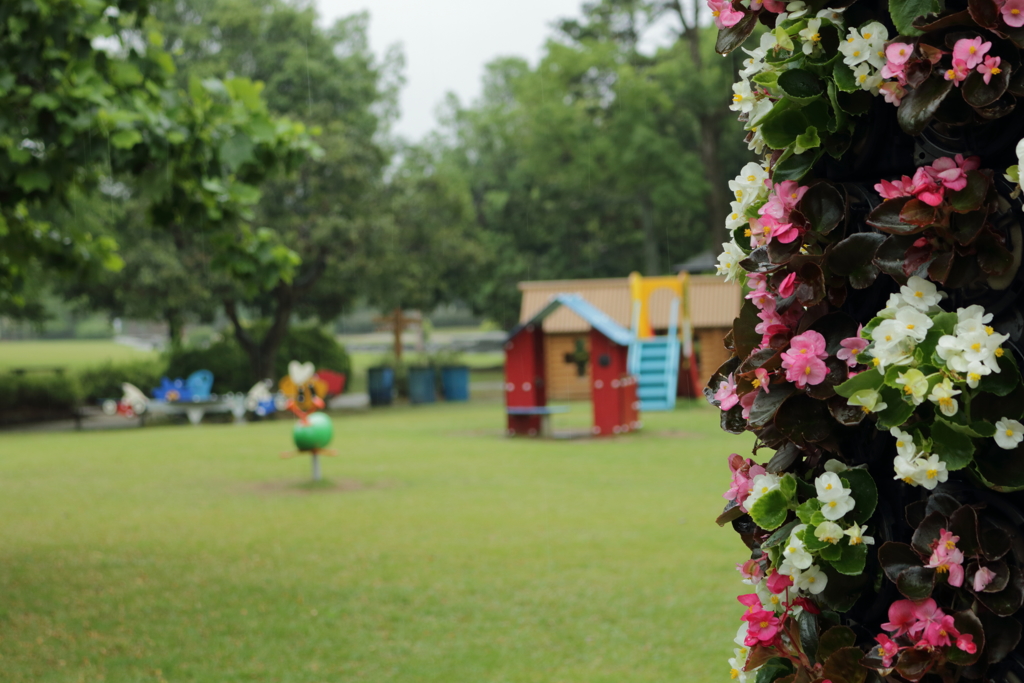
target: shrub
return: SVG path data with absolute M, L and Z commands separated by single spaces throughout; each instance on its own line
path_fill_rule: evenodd
M 82 393 L 76 376 L 60 373 L 29 373 L 23 374 L 5 373 L 0 375 L 0 413 L 28 411 L 70 411 L 78 405 Z
M 186 377 L 198 369 L 207 369 L 214 374 L 214 393 L 249 391 L 255 381 L 252 375 L 248 358 L 233 336 L 226 336 L 204 348 L 188 347 L 171 352 L 166 375 L 173 377 Z M 313 362 L 318 369 L 329 369 L 351 376 L 351 360 L 346 350 L 322 327 L 315 325 L 304 325 L 291 328 L 282 343 L 275 365 L 275 380 L 286 375 L 289 361 Z
M 160 382 L 160 378 L 166 374 L 166 361 L 162 359 L 149 359 L 123 362 L 110 362 L 80 371 L 78 375 L 84 401 L 97 402 L 106 399 L 116 399 L 122 396 L 122 383 L 127 382 L 133 384 L 148 395 Z

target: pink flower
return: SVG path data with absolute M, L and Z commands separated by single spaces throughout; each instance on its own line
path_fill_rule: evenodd
M 881 195 L 883 199 L 892 199 L 909 196 L 913 195 L 913 182 L 911 178 L 907 176 L 903 176 L 901 180 L 891 182 L 886 180 L 882 180 L 874 186 L 875 190 Z
M 1024 0 L 1006 0 L 1005 4 L 1003 4 L 1000 11 L 1003 19 L 1006 24 L 1012 27 L 1017 28 L 1024 26 Z
M 996 57 L 986 56 L 983 63 L 977 67 L 978 72 L 982 73 L 985 84 L 990 84 L 992 76 L 1000 74 L 1003 71 L 999 68 L 1001 63 L 1001 57 Z
M 781 623 L 775 613 L 763 610 L 749 612 L 741 618 L 749 623 L 744 645 L 751 647 L 758 644 L 769 645 L 774 641 L 778 633 Z
M 885 81 L 879 87 L 880 92 L 884 97 L 885 101 L 897 107 L 901 105 L 902 100 L 906 95 L 906 90 L 900 83 L 893 81 Z
M 935 569 L 940 574 L 948 573 L 948 582 L 951 586 L 959 587 L 963 584 L 964 572 L 962 564 L 964 560 L 963 552 L 955 547 L 960 538 L 942 528 L 939 540 L 934 544 L 933 552 L 926 567 Z
M 926 629 L 929 625 L 938 621 L 945 615 L 932 598 L 929 598 L 919 603 L 911 603 L 913 606 L 913 613 L 916 620 L 909 630 L 910 635 L 914 635 Z
M 754 391 L 751 391 L 741 397 L 739 402 L 742 409 L 741 411 L 741 415 L 744 420 L 749 419 L 752 406 L 756 398 L 758 392 Z
M 781 574 L 773 568 L 766 581 L 766 585 L 770 592 L 777 595 L 781 594 L 794 584 L 792 577 L 787 575 Z
M 976 592 L 981 592 L 997 577 L 996 573 L 989 569 L 982 566 L 975 574 L 973 580 L 973 590 Z
M 799 186 L 796 181 L 788 180 L 777 184 L 773 188 L 773 195 L 770 201 L 776 202 L 782 208 L 785 218 L 795 208 L 809 188 Z M 781 216 L 779 220 L 784 220 Z
M 715 23 L 719 29 L 728 28 L 733 26 L 743 19 L 744 13 L 734 10 L 731 0 L 708 0 L 708 6 L 711 8 Z
M 960 634 L 956 643 L 957 648 L 970 654 L 973 654 L 977 652 L 977 647 L 973 640 L 973 634 Z
M 797 353 L 800 355 L 810 355 L 822 359 L 827 359 L 826 342 L 823 336 L 818 332 L 811 330 L 791 338 L 789 353 Z
M 846 362 L 849 367 L 853 368 L 858 364 L 857 357 L 869 344 L 868 340 L 858 336 L 841 340 L 840 344 L 843 348 L 836 354 L 838 359 Z
M 896 65 L 891 63 L 887 63 L 882 67 L 881 72 L 882 77 L 886 79 L 895 79 L 900 86 L 905 86 L 907 83 L 906 72 L 905 74 L 906 65 Z
M 743 563 L 737 563 L 736 567 L 741 574 L 744 580 L 749 582 L 753 585 L 758 585 L 764 576 L 764 571 L 762 565 L 756 560 L 750 559 Z
M 719 401 L 721 410 L 727 411 L 736 406 L 739 402 L 739 398 L 736 393 L 737 387 L 734 376 L 734 374 L 730 374 L 727 379 L 721 382 L 718 389 L 715 394 L 715 399 Z
M 759 368 L 754 371 L 757 388 L 763 389 L 765 393 L 770 393 L 770 377 L 768 371 L 763 368 Z
M 762 283 L 758 289 L 753 290 L 747 294 L 745 298 L 749 299 L 759 310 L 770 310 L 774 311 L 776 303 L 775 295 L 766 289 L 766 283 Z
M 746 621 L 748 615 L 763 610 L 762 604 L 759 597 L 754 593 L 748 594 L 737 596 L 737 600 L 748 608 L 741 619 Z
M 882 624 L 881 627 L 885 630 L 890 632 L 895 631 L 894 636 L 895 638 L 910 632 L 911 628 L 917 623 L 918 619 L 915 611 L 918 606 L 912 601 L 903 599 L 895 602 L 890 606 L 888 613 L 889 622 Z
M 964 189 L 967 185 L 967 178 L 966 171 L 977 169 L 981 163 L 977 156 L 965 160 L 962 155 L 957 154 L 955 158 L 942 157 L 938 159 L 929 167 L 923 168 L 934 181 L 941 183 L 946 189 L 957 191 Z
M 796 273 L 791 273 L 786 276 L 778 287 L 779 295 L 785 298 L 787 298 L 793 295 L 795 289 L 796 277 Z
M 938 206 L 943 202 L 944 188 L 940 185 L 936 183 L 929 173 L 926 167 L 917 168 L 917 170 L 912 181 L 913 185 L 912 192 L 914 196 L 930 206 Z
M 781 13 L 786 11 L 786 4 L 785 0 L 762 0 L 762 3 L 765 9 L 773 13 Z
M 906 64 L 912 55 L 914 48 L 914 44 L 895 42 L 887 46 L 885 52 L 888 63 L 897 66 L 902 66 Z
M 980 36 L 973 39 L 961 39 L 956 42 L 953 51 L 954 65 L 958 59 L 962 61 L 966 64 L 966 69 L 973 69 L 979 65 L 991 47 L 991 42 L 984 42 Z
M 788 223 L 781 223 L 773 215 L 765 214 L 759 219 L 751 221 L 752 247 L 755 243 L 758 247 L 768 243 L 774 239 L 782 243 L 789 244 L 799 236 L 799 229 Z
M 878 653 L 883 661 L 883 665 L 887 668 L 892 666 L 892 662 L 894 658 L 899 652 L 899 646 L 887 636 L 884 634 L 879 634 L 875 639 L 879 644 Z
M 965 61 L 960 59 L 954 59 L 952 68 L 948 69 L 944 75 L 945 80 L 954 82 L 954 85 L 958 87 L 960 83 L 966 79 L 970 72 Z M 1024 3 L 1024 0 L 1018 0 L 1023 3 Z
M 938 619 L 928 624 L 924 632 L 922 643 L 926 643 L 931 647 L 939 647 L 948 646 L 952 644 L 951 638 L 957 638 L 961 635 L 955 627 L 953 617 L 949 615 L 943 615 Z
M 783 367 L 786 371 L 786 379 L 794 384 L 799 388 L 803 388 L 808 385 L 814 386 L 823 382 L 828 373 L 828 368 L 822 360 L 812 356 L 794 356 L 787 354 L 783 354 Z

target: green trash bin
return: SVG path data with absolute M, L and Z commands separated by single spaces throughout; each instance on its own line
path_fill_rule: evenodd
M 435 374 L 433 368 L 421 368 L 411 367 L 408 372 L 409 398 L 411 403 L 416 404 L 431 403 L 436 400 L 435 381 Z

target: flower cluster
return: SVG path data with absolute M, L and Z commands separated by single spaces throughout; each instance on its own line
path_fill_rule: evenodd
M 737 454 L 733 454 L 728 461 L 732 475 L 731 486 L 723 496 L 727 500 L 735 503 L 745 513 L 749 511 L 745 504 L 750 496 L 757 478 L 766 475 L 765 467 L 757 464 L 749 458 L 745 459 Z
M 939 158 L 931 165 L 919 167 L 913 177 L 903 176 L 900 180 L 892 181 L 883 180 L 875 186 L 876 191 L 885 199 L 893 199 L 905 197 L 915 197 L 933 208 L 943 203 L 946 191 L 961 191 L 968 185 L 967 172 L 980 168 L 980 159 L 976 157 L 965 158 L 959 154 L 954 158 Z
M 1001 371 L 998 361 L 1006 353 L 1001 345 L 1009 339 L 1009 335 L 999 334 L 989 324 L 994 316 L 977 305 L 957 310 L 957 322 L 954 333 L 945 335 L 939 338 L 936 353 L 950 370 L 966 378 L 967 385 L 971 388 L 976 388 L 983 377 Z
M 852 70 L 856 84 L 863 90 L 878 94 L 887 66 L 887 61 L 885 44 L 888 39 L 888 32 L 885 26 L 877 22 L 871 22 L 859 28 L 850 28 L 844 41 L 838 48 L 843 57 L 843 63 Z
M 888 613 L 889 621 L 881 625 L 891 635 L 881 634 L 876 637 L 878 644 L 878 654 L 887 668 L 892 666 L 894 658 L 903 650 L 913 649 L 928 651 L 953 645 L 959 649 L 972 654 L 978 650 L 971 634 L 964 634 L 957 630 L 953 616 L 944 613 L 932 598 L 917 602 L 904 599 L 891 604 Z M 904 640 L 906 644 L 901 645 L 892 638 Z

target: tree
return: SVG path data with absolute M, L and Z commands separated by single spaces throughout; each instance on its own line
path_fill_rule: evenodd
M 194 0 L 175 4 L 162 16 L 170 45 L 177 54 L 182 77 L 203 78 L 231 72 L 266 84 L 263 94 L 272 113 L 300 119 L 316 132 L 323 157 L 303 163 L 296 174 L 261 186 L 263 201 L 252 204 L 254 222 L 299 257 L 293 278 L 279 278 L 261 288 L 246 288 L 230 283 L 211 286 L 233 326 L 234 334 L 250 358 L 255 379 L 270 376 L 278 349 L 293 315 L 334 319 L 354 298 L 366 276 L 367 261 L 359 254 L 378 227 L 377 215 L 383 203 L 382 171 L 390 155 L 379 139 L 394 114 L 399 58 L 395 53 L 379 64 L 369 49 L 366 36 L 368 17 L 364 13 L 343 19 L 328 28 L 320 27 L 315 9 L 305 4 L 290 4 L 277 0 Z

